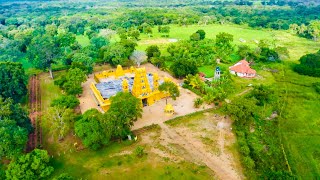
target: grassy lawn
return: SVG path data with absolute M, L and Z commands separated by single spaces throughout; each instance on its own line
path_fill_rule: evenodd
M 198 68 L 199 72 L 201 72 L 205 74 L 206 76 L 204 77 L 209 78 L 210 78 L 214 76 L 215 71 L 215 67 L 207 65 L 206 66 L 202 66 Z
M 320 81 L 319 78 L 315 78 L 306 76 L 302 76 L 287 69 L 285 78 L 277 78 L 277 86 L 281 92 L 283 92 L 286 103 L 284 114 L 284 116 L 281 120 L 280 129 L 288 158 L 288 160 L 293 172 L 298 175 L 302 179 L 316 179 L 320 177 L 320 113 L 319 109 L 320 105 L 320 95 L 316 93 L 315 89 L 312 87 L 312 83 Z
M 76 39 L 81 46 L 84 47 L 90 45 L 90 41 L 88 37 L 89 36 L 82 35 L 78 35 L 77 34 Z
M 145 34 L 141 34 L 137 49 L 141 50 L 145 50 L 149 45 L 159 45 L 159 46 L 163 55 L 168 54 L 166 51 L 166 48 L 170 42 L 168 42 L 168 39 L 172 39 L 185 40 L 189 39 L 190 35 L 197 31 L 197 30 L 202 29 L 206 32 L 206 38 L 214 39 L 217 34 L 221 32 L 226 32 L 232 34 L 234 37 L 234 43 L 239 46 L 240 44 L 252 46 L 258 46 L 254 41 L 255 40 L 267 39 L 275 42 L 277 46 L 282 46 L 287 47 L 289 52 L 290 56 L 289 60 L 294 61 L 298 60 L 301 56 L 307 53 L 313 53 L 320 49 L 320 41 L 316 42 L 303 38 L 294 35 L 287 31 L 279 30 L 264 29 L 260 30 L 250 28 L 245 26 L 237 25 L 228 25 L 212 24 L 207 26 L 203 25 L 194 25 L 186 26 L 170 25 L 171 29 L 170 30 L 169 38 L 165 38 L 161 37 L 162 34 L 157 32 L 157 27 L 154 27 L 152 37 L 149 37 Z M 245 40 L 247 42 L 242 42 L 239 40 L 240 38 Z

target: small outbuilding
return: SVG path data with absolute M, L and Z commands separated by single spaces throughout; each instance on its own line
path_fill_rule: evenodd
M 256 71 L 253 69 L 251 69 L 250 65 L 246 60 L 242 60 L 240 61 L 234 65 L 230 67 L 229 66 L 230 73 L 236 75 L 240 77 L 247 78 L 252 78 L 256 76 Z

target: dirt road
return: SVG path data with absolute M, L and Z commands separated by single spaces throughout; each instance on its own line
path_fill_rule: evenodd
M 237 173 L 228 163 L 226 163 L 219 158 L 206 151 L 204 147 L 202 147 L 201 143 L 197 143 L 197 142 L 190 138 L 185 138 L 177 133 L 175 130 L 169 127 L 165 124 L 163 123 L 159 123 L 160 128 L 161 126 L 163 136 L 161 136 L 163 141 L 167 141 L 171 143 L 177 144 L 185 149 L 189 156 L 196 160 L 197 162 L 205 164 L 208 167 L 213 171 L 214 171 L 216 176 L 220 179 L 225 180 L 241 179 L 239 175 Z M 220 139 L 220 141 L 225 141 L 222 139 Z M 220 131 L 221 134 L 224 131 Z M 223 138 L 225 137 L 221 136 L 219 137 Z

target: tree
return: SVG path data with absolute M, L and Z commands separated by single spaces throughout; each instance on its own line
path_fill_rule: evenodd
M 136 40 L 139 40 L 140 33 L 139 30 L 135 29 L 130 29 L 128 32 L 128 37 L 130 37 Z
M 167 82 L 162 83 L 159 87 L 159 91 L 162 91 L 166 93 L 170 94 L 170 96 L 173 100 L 177 100 L 175 99 L 180 96 L 180 92 L 178 86 L 174 83 L 169 81 Z M 167 97 L 166 99 L 166 105 L 167 103 Z
M 47 34 L 51 36 L 53 36 L 57 35 L 58 29 L 56 25 L 54 24 L 49 24 L 51 25 L 47 25 L 45 26 L 46 34 Z
M 1 136 L 0 145 L 0 158 L 4 157 L 9 158 L 17 157 L 17 156 L 21 154 L 24 149 L 28 139 L 28 132 L 26 129 L 19 126 L 17 124 L 14 120 L 7 119 L 3 119 L 1 120 L 0 121 L 0 138 Z
M 299 59 L 300 63 L 294 67 L 294 70 L 300 74 L 317 77 L 320 77 L 320 49 L 317 53 L 313 53 L 307 54 L 303 56 Z
M 129 57 L 135 49 L 135 46 L 138 45 L 130 40 L 122 40 L 121 42 L 117 43 L 111 45 L 106 47 L 106 48 L 103 52 L 103 60 L 107 62 L 114 66 L 121 65 L 126 65 L 127 62 Z
M 152 46 L 148 46 L 146 50 L 146 52 L 149 62 L 151 58 L 154 57 L 160 57 L 161 53 L 158 46 L 156 45 L 150 45 Z
M 247 59 L 252 51 L 252 49 L 247 45 L 238 45 L 238 50 L 237 52 L 239 56 L 243 59 Z
M 53 77 L 51 65 L 57 61 L 61 54 L 60 47 L 59 49 L 58 43 L 56 43 L 54 38 L 51 36 L 46 34 L 42 36 L 39 36 L 39 35 L 32 39 L 31 43 L 30 44 L 27 49 L 27 55 L 30 62 L 37 68 L 44 70 L 49 69 L 50 75 L 52 79 Z
M 54 136 L 58 136 L 59 140 L 63 139 L 70 131 L 73 127 L 75 118 L 75 115 L 73 110 L 68 108 L 59 106 L 54 106 L 56 107 L 49 107 L 47 111 L 43 117 L 44 117 L 45 122 L 48 126 L 46 127 L 50 127 L 49 130 L 53 135 Z
M 72 62 L 83 64 L 87 69 L 87 72 L 85 73 L 92 73 L 93 70 L 94 60 L 86 54 L 84 53 L 75 53 L 72 57 Z
M 85 81 L 86 80 L 86 76 L 84 72 L 77 68 L 73 69 L 70 69 L 67 74 L 66 77 L 66 81 L 63 85 L 63 89 L 67 92 L 67 94 L 73 95 L 77 95 L 81 94 L 83 90 L 82 91 L 81 83 Z
M 233 45 L 231 44 L 233 41 L 233 35 L 223 32 L 222 32 L 217 35 L 216 34 L 216 38 L 215 49 L 217 58 L 218 58 L 225 62 L 228 62 L 227 59 L 230 56 L 234 49 Z
M 95 37 L 94 37 L 90 39 L 91 45 L 92 43 L 93 47 L 99 50 L 100 48 L 109 44 L 109 42 L 106 38 L 99 36 Z
M 256 101 L 252 99 L 242 98 L 241 98 L 226 105 L 223 110 L 229 114 L 236 123 L 236 126 L 239 126 L 244 127 L 249 125 L 253 122 L 254 118 L 257 113 L 256 105 Z
M 19 104 L 15 104 L 12 99 L 4 99 L 0 97 L 0 121 L 6 119 L 14 120 L 17 124 L 19 127 L 24 128 L 26 129 L 28 133 L 32 132 L 33 128 L 30 121 L 27 111 Z
M 147 57 L 145 52 L 141 51 L 139 51 L 135 50 L 135 52 L 134 50 L 131 56 L 130 55 L 130 60 L 134 61 L 136 63 L 139 68 L 140 66 L 140 64 L 145 61 L 146 61 Z
M 166 34 L 162 36 L 169 37 L 170 30 L 170 26 L 158 26 L 158 32 L 164 34 Z
M 99 111 L 95 109 L 92 109 L 87 111 L 82 115 L 81 119 L 76 122 L 75 123 L 75 131 L 76 135 L 80 137 L 85 147 L 89 147 L 91 149 L 96 150 L 102 147 L 103 146 L 108 144 L 111 138 L 112 132 L 114 128 L 111 125 L 109 119 L 106 119 Z
M 206 39 L 205 38 L 206 34 L 204 30 L 201 29 L 196 32 L 196 33 L 200 35 L 200 40 Z
M 198 71 L 197 67 L 194 61 L 190 60 L 182 59 L 178 59 L 172 64 L 170 68 L 173 73 L 174 76 L 180 78 L 181 78 L 189 74 L 195 75 Z
M 190 36 L 190 40 L 193 41 L 199 41 L 200 39 L 200 34 L 196 33 L 194 33 Z
M 273 91 L 270 87 L 263 85 L 258 85 L 260 86 L 254 87 L 254 88 L 252 92 L 251 91 L 251 96 L 258 100 L 257 105 L 262 106 L 268 103 L 271 103 L 274 99 L 275 98 L 274 93 L 274 89 Z
M 271 62 L 269 61 L 273 62 L 281 60 L 279 58 L 279 57 L 278 53 L 274 50 L 269 48 L 261 48 L 260 57 L 259 56 L 259 61 L 264 62 Z
M 115 95 L 116 96 L 111 97 L 111 105 L 106 115 L 111 121 L 114 129 L 113 136 L 118 137 L 124 137 L 130 133 L 130 128 L 137 119 L 137 118 L 142 116 L 141 100 L 135 97 L 129 93 L 124 92 L 120 92 Z
M 35 149 L 30 153 L 20 156 L 17 160 L 11 161 L 6 172 L 6 178 L 9 179 L 44 179 L 48 178 L 54 170 L 54 168 L 49 165 L 50 158 L 46 150 Z
M 72 109 L 76 108 L 79 104 L 80 104 L 79 99 L 72 95 L 62 95 L 52 101 L 51 103 L 51 107 L 62 107 Z
M 27 93 L 27 86 L 26 88 L 27 81 L 27 77 L 21 63 L 4 62 L 0 62 L 0 96 L 1 96 L 6 99 L 8 98 L 12 98 L 16 103 L 21 101 L 23 98 Z

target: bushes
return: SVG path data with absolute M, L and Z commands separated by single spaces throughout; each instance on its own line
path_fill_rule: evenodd
M 203 103 L 204 102 L 202 98 L 196 98 L 194 101 L 194 106 L 195 108 L 199 108 Z
M 265 109 L 273 109 L 274 103 L 275 97 L 270 99 L 270 91 L 269 87 L 262 86 L 258 86 L 254 91 L 244 98 L 236 99 L 231 103 L 224 106 L 223 110 L 230 115 L 235 122 L 233 124 L 233 128 L 237 137 L 238 147 L 241 154 L 241 161 L 247 175 L 248 179 L 283 179 L 283 177 L 292 177 L 288 171 L 283 153 L 281 149 L 280 135 L 278 129 L 278 121 L 275 119 L 271 121 L 269 120 L 264 120 Z M 263 107 L 257 105 L 263 104 Z
M 138 146 L 135 150 L 134 153 L 136 156 L 140 158 L 145 154 L 144 149 L 142 146 Z
M 293 70 L 300 74 L 305 75 L 317 77 L 320 77 L 320 49 L 317 53 L 311 54 L 307 54 L 303 56 L 299 59 L 300 63 L 300 64 L 295 66 Z
M 51 104 L 52 107 L 55 106 L 63 107 L 73 109 L 79 105 L 80 103 L 79 101 L 75 96 L 71 95 L 63 95 L 53 100 Z

